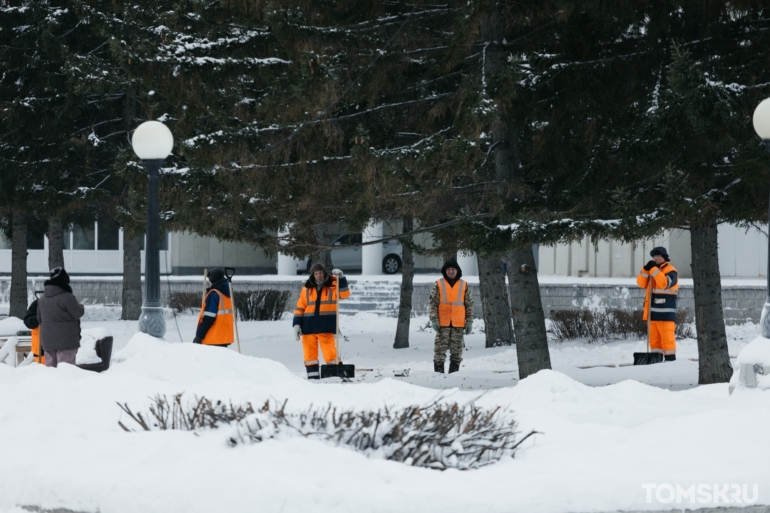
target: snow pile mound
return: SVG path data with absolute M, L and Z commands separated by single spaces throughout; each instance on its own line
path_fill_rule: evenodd
M 401 462 L 407 465 L 442 470 L 450 469 L 467 470 L 489 465 L 507 457 L 512 458 L 520 443 L 535 434 L 534 430 L 517 441 L 516 423 L 507 412 L 499 408 L 484 409 L 475 405 L 433 402 L 425 406 L 410 406 L 398 408 L 383 407 L 378 409 L 343 409 L 329 405 L 325 407 L 310 407 L 302 411 L 287 411 L 285 402 L 267 401 L 257 409 L 249 402 L 237 406 L 201 397 L 186 401 L 181 393 L 170 398 L 160 395 L 156 396 L 147 413 L 135 412 L 125 403 L 120 406 L 130 419 L 144 431 L 167 430 L 199 431 L 205 429 L 227 427 L 227 439 L 230 446 L 301 437 L 351 449 L 369 457 Z M 119 425 L 126 431 L 134 431 L 121 421 Z
M 126 346 L 113 357 L 113 366 L 108 372 L 113 374 L 138 376 L 173 383 L 181 388 L 211 380 L 243 381 L 253 384 L 273 384 L 289 381 L 300 381 L 285 366 L 272 360 L 241 355 L 232 350 L 189 343 L 170 343 L 143 333 L 137 333 L 129 341 Z
M 113 336 L 108 330 L 103 328 L 83 329 L 81 333 L 80 347 L 76 355 L 76 365 L 83 365 L 101 363 L 102 359 L 97 355 L 96 348 L 97 341 Z
M 8 318 L 0 320 L 0 336 L 15 336 L 20 331 L 27 331 L 29 330 L 24 324 L 22 320 L 16 317 L 8 317 Z
M 764 390 L 770 389 L 770 339 L 759 336 L 743 348 L 738 355 L 734 366 L 735 370 L 730 381 L 730 394 L 736 389 L 745 389 L 756 388 Z

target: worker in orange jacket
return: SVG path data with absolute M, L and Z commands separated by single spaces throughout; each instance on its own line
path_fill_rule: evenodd
M 326 364 L 341 364 L 335 344 L 335 335 L 337 331 L 336 315 L 338 306 L 338 300 L 347 298 L 351 295 L 348 283 L 341 270 L 334 269 L 331 276 L 327 274 L 325 268 L 322 264 L 314 264 L 311 269 L 309 277 L 300 293 L 295 310 L 292 324 L 297 341 L 302 340 L 304 356 L 304 362 L 309 379 L 320 379 L 318 354 L 320 346 Z
M 650 322 L 650 351 L 664 354 L 665 361 L 676 361 L 676 351 L 675 328 L 678 288 L 678 272 L 670 262 L 669 256 L 665 247 L 654 247 L 650 253 L 652 259 L 642 269 L 637 278 L 637 284 L 642 288 L 647 289 L 644 308 L 644 321 L 648 320 L 648 311 Z M 650 280 L 652 280 L 652 284 L 650 288 Z
M 32 351 L 34 361 L 41 364 L 45 364 L 45 358 L 43 349 L 40 342 L 40 324 L 37 318 L 37 307 L 38 301 L 37 297 L 29 306 L 23 321 L 26 327 L 31 330 L 31 353 Z
M 229 283 L 226 278 L 224 269 L 214 268 L 209 273 L 207 277 L 211 285 L 206 292 L 199 316 L 194 343 L 222 347 L 226 347 L 234 342 L 234 312 Z

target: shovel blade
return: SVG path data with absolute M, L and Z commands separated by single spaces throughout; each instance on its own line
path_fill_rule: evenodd
M 661 363 L 663 360 L 663 356 L 661 353 L 645 352 L 641 352 L 639 353 L 633 353 L 634 362 L 633 365 L 648 365 L 657 363 Z
M 321 365 L 321 378 L 335 377 L 346 378 L 355 378 L 355 366 L 352 364 L 341 364 L 337 365 Z

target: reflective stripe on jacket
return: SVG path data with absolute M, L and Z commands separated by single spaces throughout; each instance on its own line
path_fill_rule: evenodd
M 198 320 L 199 325 L 205 316 L 214 317 L 213 325 L 209 329 L 201 343 L 207 345 L 226 345 L 234 343 L 234 312 L 232 303 L 232 299 L 216 289 L 211 288 L 204 299 L 200 312 Z M 212 293 L 218 294 L 218 309 L 216 313 L 205 310 L 207 300 Z
M 440 296 L 438 308 L 438 321 L 440 326 L 445 327 L 451 326 L 456 327 L 464 327 L 466 324 L 466 310 L 464 301 L 467 284 L 464 280 L 458 279 L 452 287 L 443 277 L 437 283 Z
M 292 325 L 300 325 L 302 334 L 336 333 L 337 329 L 336 322 L 336 316 L 338 299 L 347 299 L 350 295 L 347 279 L 343 276 L 339 281 L 339 295 L 337 291 L 337 277 L 329 276 L 324 282 L 319 295 L 317 286 L 312 278 L 307 281 L 299 296 L 296 306 Z
M 647 272 L 643 267 L 637 278 L 637 284 L 642 288 L 646 289 L 643 318 L 647 321 L 647 313 L 649 304 L 650 320 L 655 321 L 676 321 L 678 286 L 678 272 L 669 262 L 665 262 L 659 266 Z M 650 279 L 652 279 L 652 296 L 651 299 L 649 287 Z

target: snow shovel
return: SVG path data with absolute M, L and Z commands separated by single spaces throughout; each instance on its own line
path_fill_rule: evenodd
M 649 300 L 647 303 L 647 307 L 646 311 L 647 315 L 647 326 L 648 330 L 647 343 L 647 352 L 637 352 L 633 353 L 633 358 L 634 360 L 633 365 L 648 365 L 663 362 L 663 355 L 660 353 L 654 353 L 650 352 L 651 326 L 651 317 L 652 289 L 652 277 L 649 277 L 648 284 Z
M 342 364 L 341 362 L 337 364 L 326 364 L 321 366 L 321 378 L 336 377 L 342 378 L 343 380 L 353 378 L 355 377 L 355 366 L 352 364 Z M 339 278 L 337 278 L 337 295 L 336 322 L 335 345 L 335 351 L 339 361 L 339 338 L 340 334 L 339 321 L 339 307 L 340 303 L 339 286 Z
M 232 285 L 232 277 L 234 276 L 235 268 L 225 267 L 225 275 L 227 279 L 230 291 L 232 306 L 233 304 L 233 319 L 235 340 L 237 345 L 238 352 L 241 354 L 241 349 L 240 345 L 238 328 L 237 321 L 237 315 L 238 317 L 237 308 L 235 294 Z

